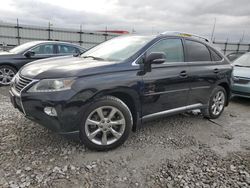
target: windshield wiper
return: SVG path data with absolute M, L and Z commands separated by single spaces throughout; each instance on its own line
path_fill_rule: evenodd
M 82 58 L 91 58 L 95 60 L 102 60 L 103 62 L 104 59 L 99 57 L 91 56 L 82 56 Z

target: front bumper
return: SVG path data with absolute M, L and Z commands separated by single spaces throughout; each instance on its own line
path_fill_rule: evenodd
M 87 103 L 82 100 L 76 93 L 74 90 L 70 90 L 57 92 L 45 93 L 32 93 L 22 92 L 19 94 L 12 86 L 9 92 L 11 101 L 14 107 L 18 109 L 22 113 L 29 119 L 40 124 L 45 127 L 59 134 L 72 137 L 79 137 L 79 128 L 82 122 L 83 112 L 86 107 Z M 51 107 L 55 108 L 57 112 L 57 116 L 55 117 L 47 115 L 44 111 L 44 107 Z

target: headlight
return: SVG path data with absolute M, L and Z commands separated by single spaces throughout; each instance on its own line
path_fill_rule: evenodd
M 31 87 L 28 91 L 29 92 L 50 92 L 66 90 L 71 89 L 71 87 L 75 80 L 73 79 L 75 78 L 68 78 L 66 79 L 45 79 L 40 81 Z

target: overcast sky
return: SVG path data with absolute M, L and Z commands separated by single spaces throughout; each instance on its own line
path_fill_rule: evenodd
M 0 22 L 11 22 L 15 23 L 18 17 L 21 24 L 29 24 L 46 26 L 50 20 L 54 27 L 71 27 L 78 28 L 81 23 L 85 30 L 104 30 L 106 26 L 110 29 L 127 30 L 130 32 L 134 29 L 138 33 L 156 34 L 166 30 L 183 31 L 200 34 L 209 37 L 211 36 L 213 25 L 216 17 L 215 36 L 217 40 L 225 40 L 228 38 L 232 41 L 239 41 L 242 37 L 244 32 L 244 42 L 250 42 L 250 0 L 1 0 L 0 11 Z

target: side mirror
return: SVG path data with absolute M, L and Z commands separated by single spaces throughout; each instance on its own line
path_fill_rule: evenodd
M 151 53 L 146 57 L 145 62 L 147 65 L 156 64 L 161 64 L 165 62 L 166 61 L 166 57 L 165 53 L 159 52 L 153 52 Z
M 151 72 L 151 65 L 154 64 L 161 64 L 165 62 L 166 61 L 166 57 L 165 53 L 159 52 L 153 52 L 151 53 L 147 56 L 145 58 L 143 68 L 144 66 L 143 71 L 144 73 L 149 72 Z
M 73 57 L 77 57 L 81 55 L 81 52 L 77 52 L 73 54 Z
M 35 52 L 31 51 L 27 51 L 24 55 L 28 58 L 29 58 L 35 55 Z

